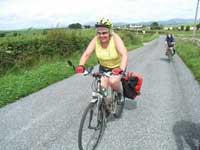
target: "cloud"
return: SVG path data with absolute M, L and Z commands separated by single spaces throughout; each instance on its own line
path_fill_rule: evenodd
M 196 2 L 187 0 L 175 0 L 171 1 L 151 0 L 148 1 L 144 0 L 102 0 L 100 1 L 90 0 L 35 0 L 1 0 L 0 3 L 0 17 L 1 15 L 0 30 L 3 24 L 20 26 L 22 24 L 32 24 L 32 26 L 36 26 L 45 24 L 51 26 L 55 25 L 58 23 L 65 25 L 75 22 L 85 23 L 88 22 L 95 21 L 103 17 L 108 18 L 115 22 L 136 22 L 143 21 L 160 20 L 164 20 L 174 18 L 194 18 L 196 6 Z

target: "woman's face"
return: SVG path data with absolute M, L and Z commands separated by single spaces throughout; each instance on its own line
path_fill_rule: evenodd
M 101 42 L 101 43 L 105 43 L 109 41 L 110 35 L 110 30 L 108 28 L 104 27 L 98 27 L 97 30 L 97 35 L 99 38 Z

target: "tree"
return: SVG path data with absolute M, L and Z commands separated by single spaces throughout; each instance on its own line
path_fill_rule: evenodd
M 5 37 L 6 34 L 2 32 L 1 34 L 0 32 L 0 37 Z
M 48 34 L 48 32 L 45 28 L 42 32 L 43 36 L 44 35 Z
M 181 31 L 185 30 L 184 29 L 184 25 L 181 25 Z
M 81 29 L 82 27 L 83 26 L 79 23 L 72 23 L 74 24 L 70 24 L 68 27 L 68 28 L 73 29 Z
M 17 32 L 13 32 L 13 36 L 15 37 L 19 35 L 18 34 Z
M 164 27 L 165 26 L 161 25 L 160 24 L 159 29 L 163 29 Z
M 190 26 L 189 25 L 187 26 L 186 27 L 185 31 L 189 31 L 190 30 Z
M 158 23 L 159 22 L 153 22 L 150 26 L 151 30 L 160 30 L 161 28 Z
M 199 30 L 200 28 L 200 23 L 196 25 L 197 30 Z
M 89 25 L 84 25 L 85 28 L 91 28 L 91 26 Z

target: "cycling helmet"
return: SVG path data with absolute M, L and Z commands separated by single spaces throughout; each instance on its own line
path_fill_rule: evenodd
M 99 20 L 95 25 L 95 27 L 106 27 L 110 29 L 112 29 L 112 24 L 110 20 L 108 19 L 103 18 Z

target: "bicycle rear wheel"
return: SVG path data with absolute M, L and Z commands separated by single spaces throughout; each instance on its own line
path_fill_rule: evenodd
M 97 146 L 103 134 L 105 122 L 104 118 L 104 114 L 100 107 L 100 109 L 98 109 L 97 103 L 89 103 L 89 104 L 86 108 L 83 114 L 80 124 L 78 136 L 78 142 L 79 150 L 94 150 Z
M 115 110 L 114 117 L 119 118 L 121 117 L 123 111 L 125 100 L 125 99 L 122 95 L 120 96 L 116 95 L 115 98 Z

